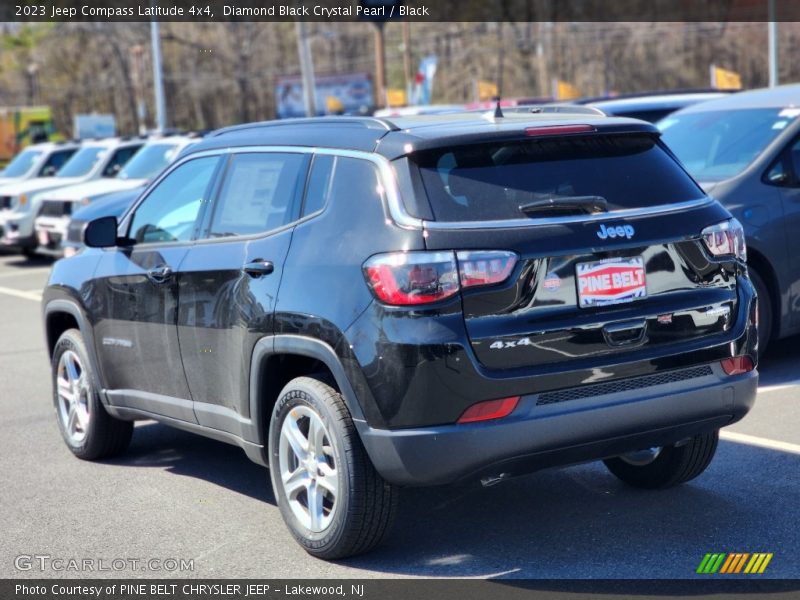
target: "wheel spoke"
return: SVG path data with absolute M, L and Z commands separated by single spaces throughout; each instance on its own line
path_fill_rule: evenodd
M 327 469 L 333 473 L 331 474 L 326 474 L 317 478 L 318 485 L 328 491 L 330 495 L 332 500 L 336 498 L 338 493 L 338 479 L 334 470 Z
M 80 379 L 80 375 L 78 371 L 78 366 L 74 358 L 70 355 L 67 355 L 65 362 L 65 369 L 69 382 L 72 384 L 76 383 Z
M 294 453 L 299 461 L 305 460 L 308 454 L 309 440 L 305 438 L 302 432 L 299 428 L 296 420 L 289 416 L 284 422 L 283 429 L 283 433 Z
M 286 472 L 282 474 L 283 485 L 287 496 L 290 500 L 294 500 L 300 491 L 308 487 L 309 479 L 306 471 L 301 465 L 291 472 Z
M 80 426 L 80 430 L 85 432 L 87 430 L 89 423 L 89 414 L 85 407 L 79 404 L 81 403 L 75 403 L 75 412 L 77 420 L 78 425 Z
M 323 495 L 320 490 L 317 482 L 313 482 L 309 485 L 307 494 L 308 498 L 308 508 L 311 524 L 310 528 L 314 531 L 320 531 L 322 527 L 323 513 Z
M 75 403 L 71 403 L 69 409 L 67 420 L 67 430 L 70 434 L 74 434 L 77 430 L 78 419 L 76 405 Z
M 325 429 L 321 422 L 318 418 L 311 418 L 310 421 L 308 442 L 309 440 L 309 451 L 314 458 L 318 461 L 324 459 L 324 447 Z
M 69 381 L 60 377 L 57 380 L 58 393 L 61 398 L 71 404 L 75 401 L 73 391 Z

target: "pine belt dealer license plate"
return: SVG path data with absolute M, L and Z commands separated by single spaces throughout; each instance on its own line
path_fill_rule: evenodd
M 630 258 L 616 258 L 599 261 L 580 263 L 576 265 L 576 275 L 579 305 L 582 308 L 593 307 L 625 303 L 646 297 L 647 293 L 644 262 L 642 256 Z

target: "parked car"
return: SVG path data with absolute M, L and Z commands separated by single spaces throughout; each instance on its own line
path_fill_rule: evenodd
M 584 100 L 579 103 L 601 109 L 606 115 L 634 118 L 654 123 L 672 113 L 685 107 L 711 100 L 729 96 L 731 92 L 721 91 L 686 91 L 670 93 L 651 93 L 633 94 L 610 98 Z
M 85 228 L 86 251 L 55 263 L 42 299 L 58 426 L 68 447 L 77 457 L 92 460 L 121 453 L 129 444 L 134 419 L 153 419 L 240 446 L 251 459 L 269 468 L 276 501 L 291 533 L 309 554 L 330 559 L 367 551 L 385 537 L 395 511 L 399 486 L 432 485 L 475 479 L 488 485 L 544 467 L 601 459 L 623 481 L 642 488 L 666 488 L 698 477 L 713 459 L 720 428 L 742 419 L 754 402 L 757 384 L 755 292 L 747 276 L 742 228 L 720 204 L 705 195 L 660 142 L 657 128 L 639 121 L 584 114 L 515 114 L 497 118 L 465 113 L 435 117 L 306 119 L 227 128 L 186 149 L 120 219 L 106 217 L 91 221 Z
M 14 157 L 0 174 L 0 186 L 40 177 L 50 177 L 55 175 L 58 171 L 79 148 L 79 142 L 47 142 L 29 146 Z M 0 197 L 0 210 L 7 207 L 4 199 Z
M 748 246 L 748 262 L 751 278 L 759 293 L 759 327 L 760 347 L 764 352 L 770 340 L 800 333 L 800 239 L 796 235 L 800 226 L 800 84 L 743 92 L 680 110 L 658 124 L 664 140 L 704 189 L 722 203 L 744 225 Z
M 146 187 L 142 187 L 111 193 L 103 196 L 91 203 L 78 209 L 71 215 L 65 236 L 62 242 L 63 256 L 68 257 L 73 256 L 85 248 L 83 236 L 86 225 L 91 221 L 103 217 L 121 217 L 139 196 Z
M 37 252 L 61 257 L 64 252 L 62 242 L 66 236 L 72 212 L 78 207 L 87 205 L 110 193 L 118 191 L 143 188 L 149 181 L 160 173 L 179 153 L 186 146 L 198 140 L 184 135 L 152 139 L 141 147 L 113 178 L 105 177 L 78 184 L 51 190 L 42 201 L 34 226 L 38 243 Z
M 115 177 L 126 163 L 146 141 L 144 139 L 108 138 L 110 139 L 88 141 L 75 153 L 53 177 L 41 177 L 0 187 L 0 197 L 7 208 L 0 210 L 0 245 L 18 249 L 27 255 L 33 254 L 39 244 L 34 229 L 34 222 L 46 193 L 51 192 L 59 188 L 105 177 Z

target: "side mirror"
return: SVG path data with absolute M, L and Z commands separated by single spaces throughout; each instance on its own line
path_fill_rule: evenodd
M 113 247 L 117 245 L 117 230 L 118 226 L 116 217 L 112 216 L 107 216 L 96 219 L 89 222 L 84 231 L 84 242 L 87 247 L 102 248 Z
M 52 165 L 49 165 L 43 169 L 40 175 L 40 176 L 45 177 L 50 177 L 55 175 L 57 171 L 56 167 Z

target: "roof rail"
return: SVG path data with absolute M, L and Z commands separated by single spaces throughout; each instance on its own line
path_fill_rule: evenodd
M 552 114 L 550 113 L 585 115 L 607 116 L 605 112 L 595 107 L 589 106 L 562 104 L 549 104 L 547 105 L 529 105 L 504 108 L 504 113 L 521 114 Z
M 220 129 L 213 133 L 214 137 L 253 128 L 270 128 L 292 126 L 311 126 L 323 124 L 335 124 L 359 126 L 368 129 L 378 129 L 386 131 L 397 131 L 400 129 L 387 119 L 375 117 L 331 116 L 315 117 L 296 118 L 240 124 Z

